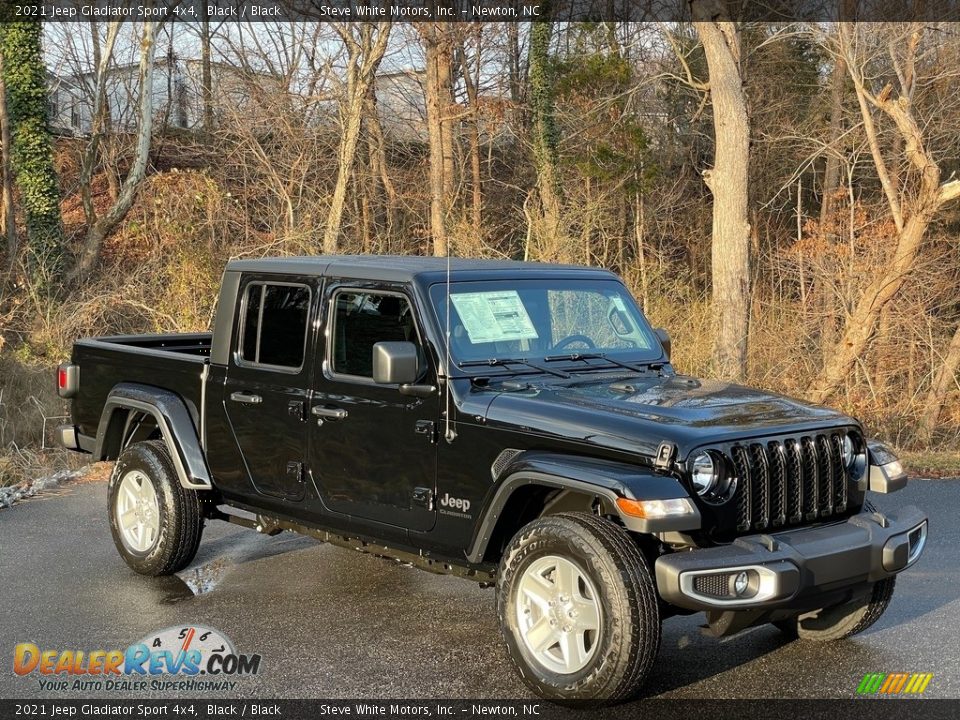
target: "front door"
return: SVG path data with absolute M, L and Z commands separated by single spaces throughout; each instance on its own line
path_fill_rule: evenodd
M 434 370 L 429 367 L 412 305 L 402 286 L 368 288 L 332 283 L 327 288 L 327 334 L 323 372 L 315 378 L 310 421 L 310 471 L 325 505 L 334 512 L 417 531 L 429 531 L 435 523 L 434 499 L 437 456 L 435 425 L 439 415 L 439 397 L 417 398 L 402 395 L 396 385 L 377 385 L 372 378 L 373 344 L 383 341 L 409 341 L 419 345 L 424 383 L 435 382 Z
M 311 278 L 279 282 L 267 276 L 248 276 L 242 280 L 240 314 L 223 393 L 223 401 L 235 440 L 241 452 L 249 481 L 257 493 L 287 500 L 300 500 L 304 493 L 309 391 L 312 366 L 306 349 L 312 345 L 310 322 L 312 301 L 316 292 L 316 280 Z

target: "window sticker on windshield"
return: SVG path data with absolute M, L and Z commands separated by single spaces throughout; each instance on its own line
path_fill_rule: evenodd
M 472 344 L 529 339 L 538 339 L 538 334 L 517 291 L 516 290 L 452 294 L 451 299 L 463 323 Z

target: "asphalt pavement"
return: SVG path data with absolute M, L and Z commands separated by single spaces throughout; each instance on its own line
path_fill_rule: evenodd
M 493 591 L 461 579 L 433 575 L 383 559 L 325 545 L 288 533 L 271 538 L 221 522 L 208 523 L 197 560 L 178 577 L 153 579 L 135 575 L 113 548 L 106 515 L 106 484 L 92 482 L 65 486 L 55 495 L 41 495 L 0 513 L 0 698 L 53 697 L 132 697 L 120 691 L 69 694 L 41 689 L 37 674 L 20 677 L 11 672 L 14 645 L 30 641 L 43 649 L 76 650 L 123 648 L 152 632 L 173 626 L 201 625 L 222 631 L 241 653 L 259 653 L 264 659 L 260 674 L 239 679 L 229 696 L 253 698 L 529 698 L 503 648 L 495 616 Z M 881 510 L 914 503 L 930 513 L 930 536 L 923 559 L 900 577 L 891 607 L 876 625 L 856 638 L 831 645 L 789 641 L 769 625 L 720 640 L 702 635 L 702 615 L 666 620 L 657 666 L 646 688 L 646 697 L 699 698 L 850 698 L 866 672 L 933 672 L 926 697 L 960 698 L 960 592 L 960 529 L 957 522 L 960 481 L 920 480 L 898 494 L 872 498 Z

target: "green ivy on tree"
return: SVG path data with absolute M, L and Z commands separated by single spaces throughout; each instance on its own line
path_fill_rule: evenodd
M 64 236 L 60 210 L 60 195 L 53 157 L 53 145 L 49 125 L 45 66 L 42 53 L 42 23 L 26 21 L 0 24 L 0 51 L 4 57 L 3 69 L 12 137 L 11 162 L 26 221 L 27 266 L 32 280 L 42 286 L 48 286 L 64 268 Z

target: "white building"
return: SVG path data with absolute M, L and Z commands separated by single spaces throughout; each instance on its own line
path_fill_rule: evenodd
M 229 64 L 213 62 L 211 66 L 211 87 L 214 122 L 219 126 L 232 117 L 247 123 L 264 123 L 267 127 L 276 119 L 270 115 L 285 104 L 276 100 L 287 95 L 280 81 L 266 73 L 251 73 Z M 200 60 L 168 57 L 155 60 L 153 86 L 154 122 L 162 128 L 199 129 L 203 123 L 202 64 Z M 379 113 L 386 134 L 399 141 L 426 141 L 425 103 L 422 84 L 423 72 L 386 72 L 377 77 L 375 91 Z M 48 93 L 51 125 L 57 133 L 86 136 L 92 130 L 95 77 L 93 72 L 72 76 L 48 75 Z M 132 63 L 110 69 L 107 81 L 107 99 L 112 126 L 115 130 L 130 131 L 136 129 L 139 104 L 139 63 Z
M 168 127 L 190 129 L 201 127 L 203 119 L 202 64 L 199 59 L 159 58 L 154 64 L 153 96 L 154 120 Z M 92 129 L 94 99 L 96 90 L 94 72 L 67 77 L 49 76 L 50 123 L 55 130 L 76 135 L 87 135 Z M 215 122 L 228 113 L 256 114 L 256 107 L 250 100 L 254 85 L 263 89 L 265 84 L 273 83 L 278 90 L 279 86 L 269 75 L 257 74 L 254 78 L 235 66 L 213 62 L 211 66 L 211 82 L 212 104 Z M 115 129 L 132 130 L 136 127 L 139 101 L 139 63 L 133 63 L 109 69 L 106 92 L 111 121 Z

